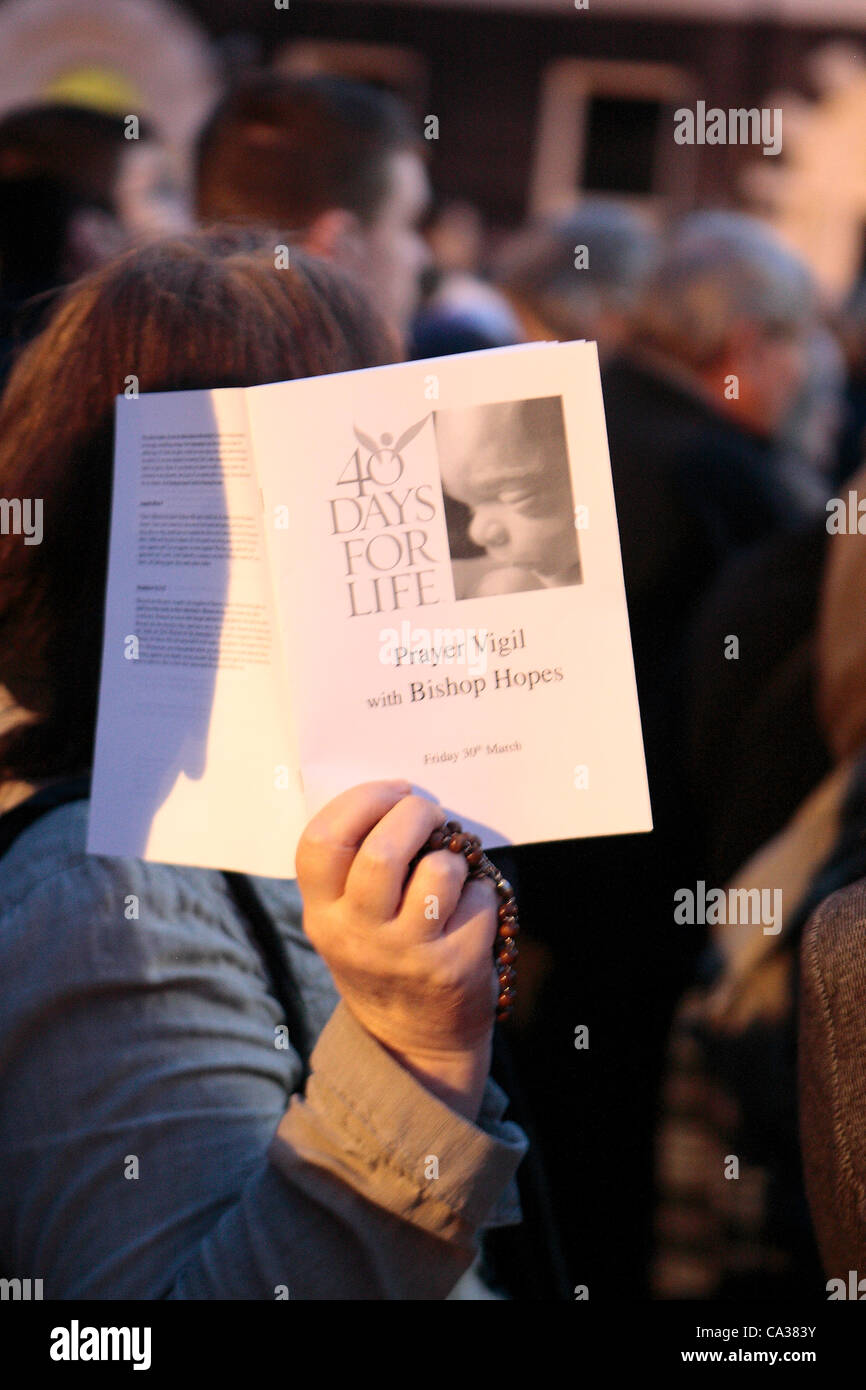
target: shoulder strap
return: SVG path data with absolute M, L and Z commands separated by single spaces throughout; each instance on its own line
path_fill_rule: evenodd
M 309 1041 L 301 995 L 293 975 L 288 953 L 277 929 L 248 876 L 234 872 L 224 872 L 223 876 L 233 900 L 249 926 L 253 939 L 261 954 L 274 992 L 282 1007 L 292 1043 L 302 1060 L 301 1088 L 305 1084 L 308 1074 Z M 90 798 L 90 774 L 82 774 L 41 789 L 26 800 L 0 816 L 0 859 L 24 831 L 49 811 L 67 803 Z

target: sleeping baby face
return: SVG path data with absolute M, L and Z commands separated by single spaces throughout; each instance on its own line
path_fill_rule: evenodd
M 471 509 L 469 537 L 499 565 L 525 567 L 545 576 L 563 575 L 578 562 L 570 484 L 566 466 L 550 448 L 549 439 L 532 432 L 525 407 L 538 405 L 534 402 L 516 402 L 496 406 L 441 412 L 436 422 L 443 485 L 448 493 Z

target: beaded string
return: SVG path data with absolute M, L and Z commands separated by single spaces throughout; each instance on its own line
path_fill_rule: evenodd
M 477 836 L 464 832 L 459 822 L 450 820 L 432 832 L 425 844 L 412 861 L 412 867 L 426 854 L 445 848 L 454 853 L 464 853 L 470 871 L 467 879 L 490 877 L 493 881 L 499 898 L 497 935 L 494 944 L 494 959 L 499 981 L 496 1020 L 502 1022 L 511 1014 L 516 994 L 516 972 L 515 963 L 518 953 L 517 937 L 519 933 L 519 924 L 516 897 L 511 885 L 485 853 Z

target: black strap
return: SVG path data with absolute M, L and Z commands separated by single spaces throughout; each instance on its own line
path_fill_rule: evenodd
M 309 1073 L 308 1063 L 310 1043 L 301 996 L 293 976 L 288 953 L 277 929 L 248 877 L 237 872 L 224 872 L 223 876 L 236 905 L 247 922 L 264 962 L 274 992 L 282 1007 L 292 1045 L 302 1058 L 302 1076 L 298 1088 L 303 1088 Z M 41 817 L 57 807 L 75 801 L 90 798 L 90 774 L 82 774 L 43 788 L 0 817 L 0 858 L 4 855 L 20 835 Z
M 508 1115 L 523 1129 L 529 1140 L 529 1148 L 516 1176 L 523 1218 L 518 1226 L 495 1228 L 485 1231 L 482 1252 L 482 1273 L 494 1287 L 499 1283 L 511 1298 L 522 1301 L 572 1301 L 571 1282 L 555 1216 L 549 1181 L 525 1088 L 519 1076 L 508 1037 L 497 1025 L 494 1031 L 491 1075 L 509 1097 Z

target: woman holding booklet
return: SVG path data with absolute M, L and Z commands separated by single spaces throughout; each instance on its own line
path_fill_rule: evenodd
M 13 371 L 0 413 L 0 495 L 41 501 L 42 543 L 5 524 L 0 538 L 0 680 L 9 697 L 0 725 L 0 1219 L 0 1276 L 39 1280 L 50 1299 L 434 1299 L 447 1297 L 475 1257 L 480 1231 L 520 1220 L 514 1175 L 528 1144 L 520 1128 L 502 1118 L 508 1098 L 488 1076 L 498 986 L 491 953 L 502 904 L 490 882 L 472 877 L 464 854 L 437 849 L 417 859 L 442 820 L 441 810 L 397 781 L 350 787 L 313 818 L 298 848 L 298 883 L 86 854 L 87 794 L 96 716 L 111 488 L 113 401 L 119 393 L 244 386 L 381 365 L 399 350 L 360 292 L 333 268 L 293 252 L 291 268 L 275 268 L 276 235 L 215 231 L 130 253 L 74 287 Z

